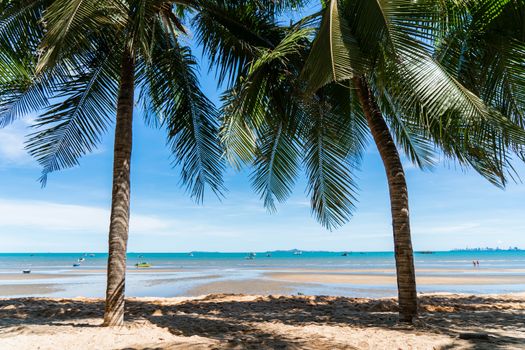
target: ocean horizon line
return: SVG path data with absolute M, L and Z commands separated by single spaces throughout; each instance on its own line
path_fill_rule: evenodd
M 296 248 L 291 249 L 261 250 L 245 250 L 229 251 L 197 250 L 175 251 L 130 251 L 126 254 L 183 254 L 196 253 L 219 254 L 236 254 L 257 253 L 292 252 L 299 251 L 303 253 L 346 253 L 350 254 L 354 253 L 394 253 L 394 250 L 384 251 L 352 250 L 311 250 Z M 513 251 L 525 251 L 525 249 L 513 247 L 512 249 L 506 248 L 470 248 L 464 249 L 458 248 L 446 250 L 425 250 L 427 249 L 414 250 L 414 253 L 436 253 L 459 252 L 490 252 Z M 0 251 L 0 254 L 107 254 L 107 251 L 94 251 L 87 250 L 83 251 Z

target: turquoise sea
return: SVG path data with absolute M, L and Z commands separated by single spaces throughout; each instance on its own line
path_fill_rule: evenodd
M 344 252 L 275 251 L 271 252 L 255 252 L 252 259 L 248 259 L 251 252 L 227 253 L 206 252 L 178 253 L 128 253 L 128 262 L 128 294 L 136 296 L 166 296 L 191 295 L 194 288 L 208 283 L 229 281 L 254 280 L 269 280 L 268 273 L 304 270 L 325 273 L 343 273 L 390 276 L 394 273 L 394 256 L 392 252 Z M 0 253 L 0 296 L 27 295 L 78 296 L 103 296 L 105 277 L 104 271 L 108 254 L 87 252 L 71 253 Z M 494 250 L 481 251 L 415 252 L 415 262 L 418 276 L 440 277 L 459 276 L 467 278 L 465 284 L 421 286 L 417 290 L 424 292 L 504 293 L 525 291 L 525 285 L 519 281 L 525 280 L 525 250 Z M 395 285 L 361 285 L 309 283 L 305 284 L 290 284 L 290 288 L 283 289 L 287 293 L 324 294 L 358 296 L 384 296 L 395 295 Z M 468 277 L 503 277 L 516 278 L 516 283 L 481 283 L 469 284 Z M 133 264 L 145 261 L 152 265 L 152 269 L 142 269 L 138 274 Z M 29 289 L 13 291 L 13 285 L 35 286 L 33 294 Z M 31 276 L 20 276 L 25 268 L 31 270 Z M 474 267 L 471 261 L 479 261 L 479 267 Z M 72 264 L 81 264 L 75 268 Z
M 146 261 L 158 268 L 209 268 L 213 267 L 220 268 L 321 268 L 325 269 L 336 268 L 394 268 L 394 252 L 320 252 L 300 251 L 300 256 L 293 251 L 255 252 L 255 259 L 251 260 L 245 258 L 252 252 L 227 253 L 211 252 L 172 253 L 128 253 L 128 265 L 132 266 L 138 261 Z M 417 268 L 459 269 L 470 268 L 474 259 L 480 261 L 480 268 L 525 269 L 525 250 L 493 250 L 491 251 L 448 251 L 427 253 L 415 252 L 415 263 Z M 44 272 L 58 272 L 64 269 L 70 269 L 79 258 L 85 258 L 78 270 L 98 268 L 105 268 L 108 255 L 104 253 L 78 252 L 74 253 L 0 253 L 0 272 L 17 272 L 25 267 Z

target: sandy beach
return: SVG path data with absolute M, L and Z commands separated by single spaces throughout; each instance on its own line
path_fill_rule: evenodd
M 413 327 L 397 324 L 397 302 L 392 298 L 377 299 L 307 296 L 276 296 L 216 294 L 192 298 L 129 298 L 126 305 L 127 319 L 125 326 L 117 328 L 99 328 L 103 311 L 103 301 L 99 299 L 78 298 L 72 299 L 40 298 L 22 298 L 0 299 L 0 346 L 1 350 L 58 349 L 258 349 L 491 349 L 525 349 L 525 294 L 495 295 L 483 297 L 464 295 L 422 295 L 420 299 L 420 318 Z M 473 333 L 482 334 L 487 339 L 460 339 Z
M 423 257 L 417 270 L 417 287 L 420 294 L 420 317 L 413 327 L 398 324 L 395 270 L 384 258 L 363 257 L 363 253 L 345 260 L 338 255 L 321 259 L 302 257 L 245 260 L 242 255 L 222 259 L 191 259 L 186 256 L 176 259 L 160 256 L 151 256 L 152 268 L 138 269 L 130 264 L 127 271 L 126 293 L 128 297 L 125 326 L 113 329 L 100 327 L 104 306 L 103 299 L 106 279 L 105 262 L 102 255 L 89 259 L 79 268 L 61 265 L 72 258 L 42 257 L 15 257 L 11 266 L 0 271 L 0 350 L 33 350 L 80 349 L 84 350 L 145 349 L 369 349 L 400 350 L 411 349 L 445 350 L 456 349 L 525 349 L 525 270 L 521 255 L 509 263 L 490 255 L 482 261 L 482 268 L 471 267 L 469 259 L 443 253 L 443 257 Z M 31 274 L 22 274 L 23 258 L 33 263 Z M 485 339 L 461 339 L 473 334 Z

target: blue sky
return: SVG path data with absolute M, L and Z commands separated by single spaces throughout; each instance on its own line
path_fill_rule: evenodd
M 304 178 L 299 179 L 294 192 L 287 202 L 279 206 L 276 214 L 268 214 L 249 185 L 249 170 L 239 173 L 229 169 L 225 176 L 228 194 L 221 202 L 210 196 L 203 205 L 196 205 L 179 185 L 179 174 L 171 166 L 163 132 L 145 126 L 140 111 L 136 111 L 132 167 L 132 209 L 129 250 L 137 252 L 156 251 L 261 251 L 279 249 L 371 251 L 393 250 L 388 190 L 382 164 L 373 143 L 369 148 L 358 176 L 359 200 L 353 219 L 340 229 L 330 232 L 322 228 L 311 216 Z M 0 252 L 106 251 L 111 188 L 113 134 L 109 132 L 96 152 L 82 159 L 80 167 L 52 174 L 45 189 L 41 189 L 38 180 L 40 168 L 23 150 L 24 135 L 28 133 L 29 120 L 22 120 L 0 131 Z M 525 184 L 512 184 L 504 191 L 493 186 L 474 172 L 454 169 L 453 165 L 436 167 L 433 171 L 422 172 L 405 162 L 409 187 L 413 242 L 415 250 L 445 250 L 462 247 L 488 246 L 492 247 L 525 246 L 525 200 Z M 201 74 L 203 88 L 214 102 L 219 98 L 214 77 L 203 67 Z
M 368 150 L 359 177 L 360 193 L 358 206 L 353 219 L 345 226 L 333 232 L 326 231 L 311 218 L 308 200 L 304 193 L 304 179 L 300 179 L 292 196 L 274 215 L 267 214 L 257 196 L 251 191 L 247 172 L 239 173 L 229 170 L 225 177 L 229 191 L 222 203 L 210 196 L 202 206 L 194 204 L 179 185 L 178 173 L 171 168 L 162 132 L 144 127 L 139 114 L 135 121 L 134 152 L 132 162 L 132 212 L 129 251 L 183 251 L 200 250 L 223 251 L 260 251 L 278 249 L 377 251 L 393 249 L 387 187 L 381 161 L 373 145 Z M 102 145 L 97 152 L 84 158 L 80 167 L 52 174 L 45 189 L 41 189 L 37 180 L 40 168 L 21 150 L 26 124 L 22 121 L 0 132 L 0 251 L 105 251 L 111 191 L 112 133 L 107 134 Z M 473 172 L 463 172 L 441 166 L 427 173 L 407 165 L 414 247 L 419 250 L 443 250 L 468 246 L 525 246 L 524 185 L 510 185 L 505 191 L 499 190 Z

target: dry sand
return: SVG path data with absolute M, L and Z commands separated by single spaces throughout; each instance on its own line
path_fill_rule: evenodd
M 414 327 L 397 325 L 396 302 L 392 299 L 374 299 L 306 296 L 258 296 L 217 294 L 196 298 L 131 298 L 126 303 L 127 322 L 123 328 L 99 328 L 103 311 L 103 302 L 99 299 L 56 299 L 34 298 L 0 299 L 0 350 L 51 349 L 80 349 L 84 350 L 127 349 L 384 349 L 485 349 L 489 350 L 510 349 L 525 349 L 525 297 L 521 295 L 506 295 L 483 297 L 460 295 L 423 295 L 420 300 L 420 318 Z M 459 340 L 458 335 L 467 332 L 483 332 L 489 335 L 489 340 Z

